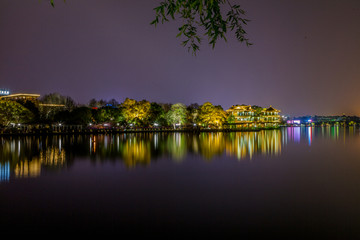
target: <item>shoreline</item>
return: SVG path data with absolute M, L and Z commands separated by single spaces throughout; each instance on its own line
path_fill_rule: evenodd
M 23 131 L 20 129 L 0 129 L 0 137 L 5 136 L 40 136 L 63 135 L 86 135 L 119 134 L 124 134 L 129 133 L 133 134 L 140 133 L 190 133 L 197 134 L 206 132 L 208 133 L 225 132 L 223 133 L 238 132 L 258 132 L 264 130 L 278 130 L 282 128 L 295 127 L 330 127 L 318 125 L 312 126 L 292 126 L 280 125 L 282 126 L 272 127 L 246 128 L 226 129 L 198 129 L 194 128 L 184 129 L 172 129 L 162 128 L 156 129 L 152 128 L 128 129 L 110 129 L 93 129 L 89 128 L 85 129 L 70 129 L 61 131 L 57 131 L 50 128 L 38 129 L 33 129 L 29 131 Z M 355 126 L 338 126 L 341 127 L 357 127 Z
M 126 130 L 122 129 L 121 130 L 117 129 L 88 129 L 82 130 L 60 131 L 53 131 L 50 129 L 36 129 L 35 131 L 23 132 L 18 130 L 5 132 L 3 131 L 0 132 L 0 136 L 32 136 L 65 135 L 89 135 L 94 134 L 98 135 L 105 134 L 123 134 L 130 133 L 134 134 L 139 133 L 196 133 L 196 134 L 205 132 L 209 133 L 222 132 L 258 132 L 264 130 L 274 130 L 282 128 L 280 127 L 259 128 L 253 129 L 255 128 L 231 129 L 130 129 Z

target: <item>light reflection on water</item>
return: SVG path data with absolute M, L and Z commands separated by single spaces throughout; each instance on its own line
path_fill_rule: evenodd
M 329 139 L 337 141 L 341 139 L 345 142 L 347 137 L 351 138 L 359 134 L 358 129 L 353 127 L 346 128 L 336 127 L 291 127 L 278 130 L 269 130 L 256 132 L 206 133 L 195 134 L 183 133 L 142 133 L 134 134 L 100 135 L 59 136 L 37 137 L 32 136 L 24 137 L 4 137 L 0 138 L 1 143 L 0 148 L 0 182 L 8 182 L 11 177 L 18 178 L 39 177 L 42 171 L 58 170 L 70 166 L 77 157 L 89 158 L 93 161 L 105 161 L 109 159 L 122 162 L 128 168 L 133 168 L 137 166 L 146 166 L 160 158 L 166 157 L 175 162 L 182 162 L 189 155 L 198 155 L 205 161 L 210 161 L 215 157 L 224 155 L 238 160 L 251 159 L 255 156 L 279 156 L 288 143 L 306 143 L 310 146 L 315 139 Z
M 327 239 L 360 239 L 360 193 L 359 189 L 360 183 L 360 129 L 351 127 L 296 127 L 277 130 L 254 132 L 188 134 L 184 133 L 164 133 L 36 137 L 0 137 L 0 227 L 11 229 L 12 225 L 20 229 L 42 230 L 59 225 L 59 230 L 84 228 L 90 231 L 112 229 L 118 233 L 125 231 L 132 233 L 153 231 L 190 234 L 195 230 L 202 234 L 214 232 L 253 236 L 257 233 L 279 233 L 287 236 L 273 239 L 324 239 L 324 233 Z

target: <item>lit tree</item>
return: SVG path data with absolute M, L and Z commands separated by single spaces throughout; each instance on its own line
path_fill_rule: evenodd
M 226 120 L 227 119 L 227 115 L 225 111 L 223 110 L 221 106 L 215 106 L 209 102 L 207 102 L 200 106 L 199 111 L 199 122 L 200 124 L 209 125 L 221 126 Z
M 356 126 L 356 122 L 352 121 L 350 121 L 349 124 L 349 126 Z
M 185 105 L 181 103 L 177 103 L 172 105 L 170 111 L 167 112 L 166 117 L 168 123 L 174 126 L 175 129 L 176 124 L 182 125 L 182 124 L 186 123 L 187 109 Z
M 236 120 L 234 115 L 233 114 L 229 114 L 227 120 L 228 123 L 235 123 L 235 119 Z
M 9 126 L 11 122 L 12 123 L 25 123 L 29 121 L 30 121 L 33 116 L 33 114 L 27 109 L 20 104 L 14 101 L 2 100 L 0 100 L 0 125 L 7 126 Z
M 121 106 L 126 122 L 135 124 L 142 123 L 149 117 L 150 111 L 150 106 L 151 108 L 150 102 L 146 101 L 147 100 L 137 101 L 133 99 L 126 98 L 124 102 L 121 105 Z

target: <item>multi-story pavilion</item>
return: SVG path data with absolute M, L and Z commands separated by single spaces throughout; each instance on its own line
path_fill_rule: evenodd
M 230 123 L 234 125 L 238 125 L 242 126 L 244 125 L 248 126 L 251 125 L 255 123 L 259 120 L 259 118 L 256 114 L 255 110 L 250 106 L 252 105 L 234 105 L 226 111 L 227 113 L 232 115 L 233 117 L 233 121 Z
M 281 121 L 281 117 L 279 116 L 280 110 L 275 109 L 271 106 L 268 108 L 263 108 L 260 112 L 259 109 L 255 109 L 250 105 L 234 105 L 226 111 L 232 118 L 228 124 L 229 125 L 234 125 L 238 127 L 248 127 L 265 126 L 263 127 L 272 126 L 277 126 Z
M 278 114 L 282 111 L 276 109 L 271 106 L 269 108 L 265 108 L 261 111 L 260 116 L 260 122 L 265 124 L 265 126 L 274 126 L 278 125 L 281 121 L 281 116 Z

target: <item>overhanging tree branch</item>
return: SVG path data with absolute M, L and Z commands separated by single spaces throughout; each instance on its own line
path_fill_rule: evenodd
M 198 32 L 198 28 L 201 28 L 204 32 L 203 36 L 207 36 L 209 44 L 214 48 L 219 38 L 227 42 L 226 34 L 228 30 L 235 31 L 236 39 L 240 42 L 245 42 L 247 46 L 253 45 L 249 41 L 249 39 L 245 37 L 246 33 L 244 27 L 249 21 L 245 16 L 245 11 L 238 5 L 234 5 L 228 0 L 165 0 L 159 3 L 161 4 L 154 8 L 155 14 L 155 19 L 150 23 L 156 26 L 161 22 L 162 24 L 169 21 L 169 17 L 174 20 L 178 17 L 183 19 L 183 24 L 179 29 L 178 37 L 183 36 L 186 38 L 182 42 L 182 46 L 187 46 L 189 51 L 196 55 L 202 40 Z

